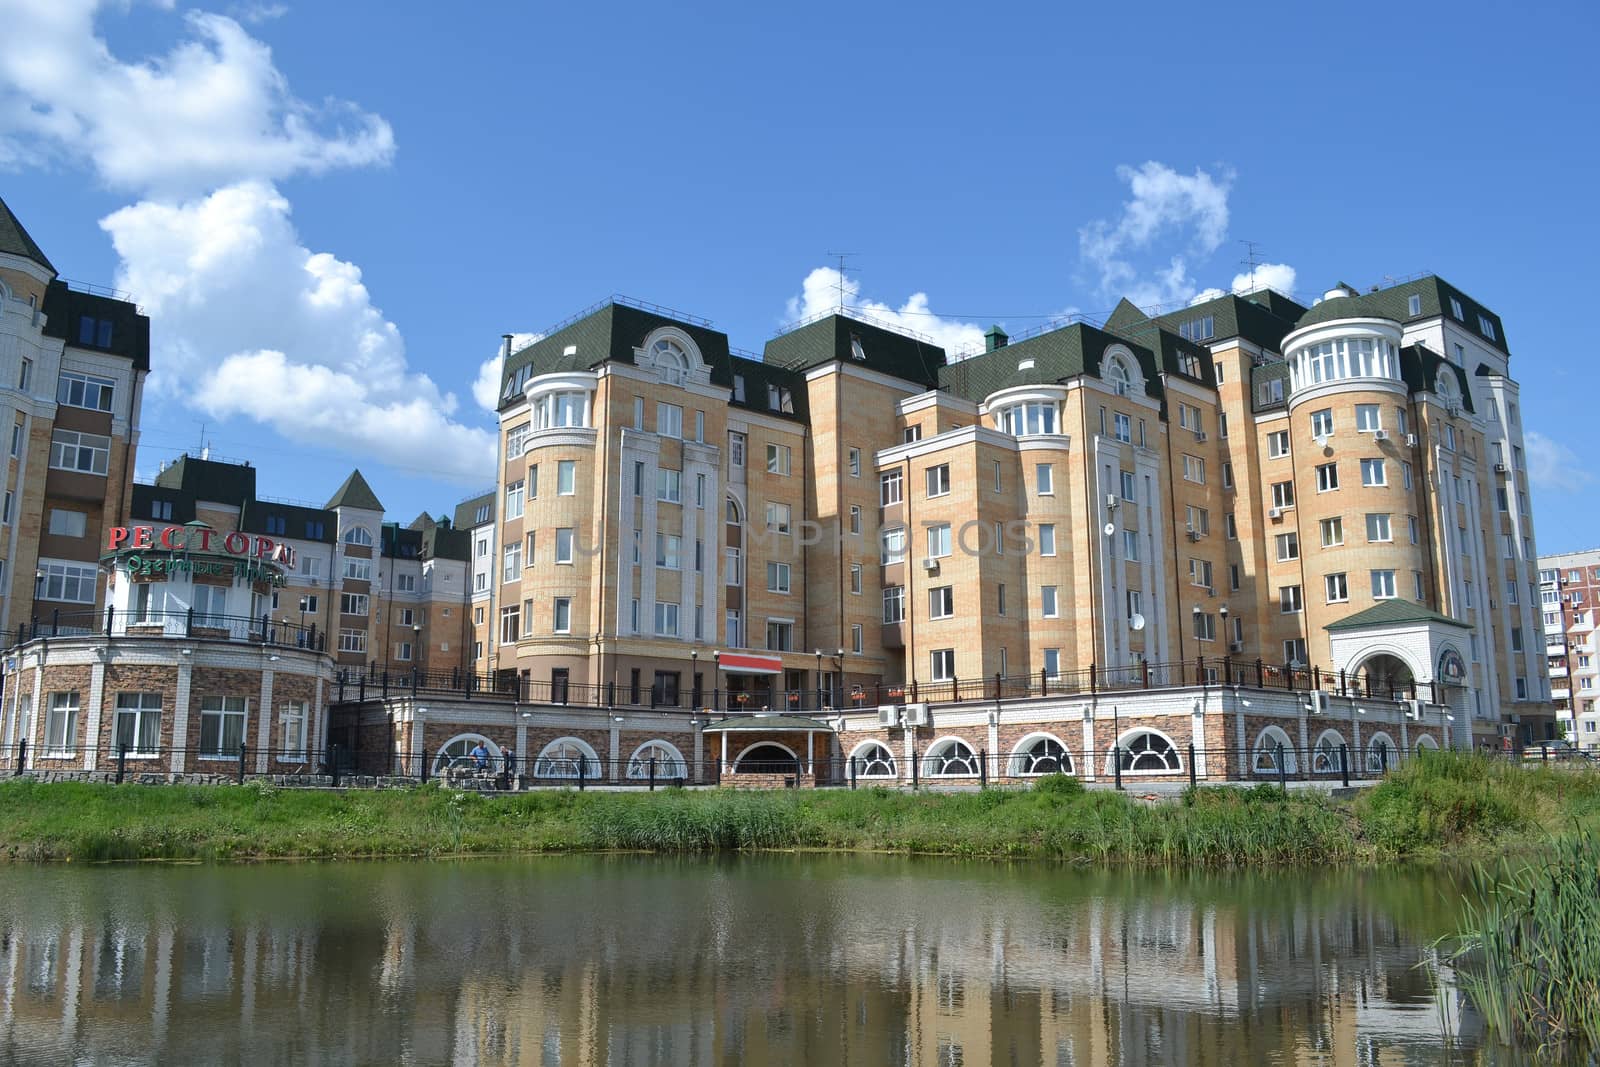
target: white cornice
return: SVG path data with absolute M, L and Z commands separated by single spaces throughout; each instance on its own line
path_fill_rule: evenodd
M 866 367 L 834 361 L 808 369 L 803 376 L 808 382 L 822 378 L 834 373 L 899 390 L 908 394 L 916 394 L 926 391 L 922 385 Z
M 922 440 L 901 444 L 875 453 L 874 460 L 877 467 L 891 466 L 905 461 L 939 453 L 949 448 L 979 443 L 1013 451 L 1039 449 L 1053 449 L 1064 450 L 1071 446 L 1068 435 L 1037 435 L 1019 439 L 992 428 L 975 424 L 948 431 Z
M 947 409 L 974 416 L 978 415 L 978 406 L 970 401 L 939 390 L 930 390 L 896 401 L 896 414 L 905 415 L 931 409 Z

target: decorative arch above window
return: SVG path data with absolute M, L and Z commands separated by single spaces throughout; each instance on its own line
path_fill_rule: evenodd
M 645 780 L 651 778 L 651 764 L 654 760 L 654 776 L 658 779 L 683 779 L 687 777 L 687 765 L 681 753 L 674 745 L 664 740 L 654 739 L 638 747 L 629 759 L 626 775 L 630 780 Z
M 1107 365 L 1106 378 L 1111 383 L 1116 394 L 1120 396 L 1128 396 L 1132 389 L 1133 378 L 1130 373 L 1128 363 L 1125 357 L 1118 355 L 1110 358 Z
M 1182 759 L 1171 738 L 1159 731 L 1147 727 L 1129 731 L 1119 738 L 1116 751 L 1108 754 L 1106 768 L 1107 775 L 1113 773 L 1118 762 L 1123 774 L 1174 774 L 1183 771 Z
M 663 381 L 675 385 L 682 385 L 686 379 L 690 364 L 690 358 L 680 344 L 669 338 L 661 338 L 654 342 L 650 350 L 650 360 L 659 372 Z
M 1023 738 L 1012 753 L 1009 763 L 1009 773 L 1013 776 L 1035 776 L 1049 774 L 1072 774 L 1074 770 L 1073 762 L 1064 744 L 1053 735 L 1040 733 Z
M 346 530 L 343 536 L 344 543 L 357 546 L 372 546 L 374 542 L 371 532 L 362 526 L 353 526 Z
M 581 739 L 574 737 L 563 737 L 552 741 L 542 749 L 534 764 L 534 778 L 576 779 L 582 774 L 586 779 L 595 780 L 601 778 L 601 765 L 595 750 Z
M 850 759 L 856 778 L 896 778 L 896 765 L 893 755 L 885 745 L 877 741 L 868 741 L 860 744 L 851 752 Z
M 1254 747 L 1251 765 L 1252 772 L 1259 774 L 1279 774 L 1278 754 L 1281 746 L 1283 758 L 1283 772 L 1292 775 L 1298 772 L 1297 758 L 1294 746 L 1288 735 L 1279 726 L 1269 725 L 1258 734 Z
M 978 756 L 963 739 L 951 737 L 938 741 L 928 750 L 923 759 L 922 773 L 924 777 L 975 777 L 979 775 Z

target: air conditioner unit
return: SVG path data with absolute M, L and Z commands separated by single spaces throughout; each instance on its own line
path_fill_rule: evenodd
M 1498 724 L 1497 729 L 1498 735 L 1502 737 L 1507 737 L 1511 736 L 1511 731 L 1509 726 L 1505 724 Z
M 1408 433 L 1405 438 L 1405 442 L 1408 447 L 1415 447 L 1417 443 L 1417 438 L 1415 434 Z
M 1494 466 L 1494 473 L 1503 475 L 1507 473 L 1507 465 L 1503 463 L 1496 463 Z
M 1418 722 L 1422 721 L 1424 712 L 1424 701 L 1417 699 L 1411 699 L 1406 701 L 1408 709 L 1406 714 L 1410 718 Z
M 1321 690 L 1314 690 L 1309 693 L 1309 710 L 1312 715 L 1326 715 L 1329 710 L 1329 694 Z M 1291 662 L 1290 667 L 1297 667 L 1295 663 Z
M 1200 532 L 1191 527 L 1187 531 L 1188 540 L 1192 542 L 1198 542 L 1201 538 Z
M 905 726 L 925 726 L 929 724 L 929 705 L 925 703 L 905 704 L 903 719 Z
M 1275 507 L 1270 509 L 1268 513 L 1270 520 L 1275 521 L 1281 521 L 1283 514 L 1283 508 Z
M 1243 643 L 1239 641 L 1234 641 L 1229 643 L 1229 649 L 1230 653 L 1242 653 L 1244 649 Z
M 1462 413 L 1462 407 L 1459 403 L 1451 402 L 1446 405 L 1446 409 L 1449 415 L 1453 417 L 1459 417 Z
M 879 727 L 893 727 L 899 724 L 899 707 L 895 705 L 879 705 L 877 709 Z
M 929 573 L 937 572 L 940 566 L 938 557 L 927 557 L 922 560 L 922 568 Z
M 1373 441 L 1383 441 L 1388 439 L 1388 435 L 1386 431 L 1381 429 L 1373 430 Z
M 1197 430 L 1193 432 L 1197 443 L 1203 443 L 1207 441 L 1207 435 L 1205 431 Z
M 1105 506 L 1107 510 L 1115 510 L 1119 505 L 1119 498 L 1116 493 L 1107 493 Z

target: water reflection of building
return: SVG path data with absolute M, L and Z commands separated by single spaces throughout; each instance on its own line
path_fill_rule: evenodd
M 8 894 L 0 908 L 0 1052 L 24 1059 L 147 1057 L 152 1063 L 247 1058 L 417 1063 L 1142 1063 L 1201 1062 L 1361 1063 L 1429 1053 L 1439 1042 L 1439 1022 L 1415 933 L 1393 919 L 1381 895 L 1357 885 L 1184 881 L 963 868 L 955 878 L 921 865 L 869 866 L 847 876 L 801 863 L 735 868 L 571 860 L 565 866 L 378 869 L 367 875 L 247 871 L 279 884 L 241 902 L 219 891 L 213 904 L 185 908 L 180 871 L 61 910 L 68 893 Z

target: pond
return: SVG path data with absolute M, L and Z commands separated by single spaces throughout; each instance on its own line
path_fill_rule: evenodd
M 788 856 L 724 857 L 573 856 L 443 862 L 236 866 L 0 867 L 0 1061 L 25 1063 L 744 1064 L 1369 1064 L 1495 1062 L 1470 1011 L 1422 965 L 1455 916 L 1450 878 L 1435 872 L 1332 871 L 1275 875 L 1106 872 L 1043 864 L 966 863 L 937 858 Z

